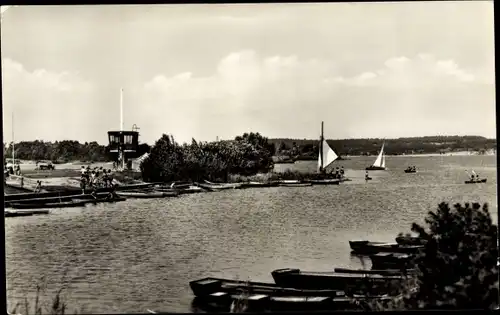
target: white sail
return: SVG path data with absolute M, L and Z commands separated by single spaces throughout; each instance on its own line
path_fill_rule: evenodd
M 320 146 L 320 150 L 318 160 L 318 169 L 320 169 L 322 165 L 321 166 L 321 162 L 323 162 L 323 169 L 327 167 L 332 163 L 338 158 L 338 156 L 330 147 L 324 138 L 322 148 Z M 323 160 L 321 160 L 321 156 L 323 156 Z M 321 149 L 323 149 L 323 152 L 321 152 Z
M 383 167 L 385 168 L 384 148 L 385 143 L 384 143 L 381 148 L 380 152 L 372 166 L 379 167 Z

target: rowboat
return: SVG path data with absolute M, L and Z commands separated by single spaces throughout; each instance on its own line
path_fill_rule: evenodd
M 104 197 L 92 199 L 72 199 L 75 201 L 84 201 L 89 204 L 106 203 L 113 203 L 117 202 L 126 201 L 127 199 L 123 197 L 117 196 L 113 196 L 115 197 Z
M 10 207 L 14 209 L 31 209 L 52 208 L 68 208 L 79 207 L 83 207 L 89 202 L 86 200 L 82 200 L 80 201 L 68 201 L 56 203 L 10 203 Z
M 311 180 L 307 181 L 309 182 L 313 185 L 339 185 L 341 181 L 340 179 L 320 179 L 316 180 Z
M 116 192 L 117 195 L 122 197 L 131 198 L 160 198 L 177 196 L 177 194 L 168 193 L 164 192 Z
M 240 188 L 242 184 L 240 183 L 213 183 L 206 181 L 204 182 L 206 183 L 195 183 L 195 185 L 204 189 L 211 191 L 216 191 Z
M 401 245 L 424 245 L 426 242 L 427 241 L 423 239 L 418 237 L 410 236 L 399 236 L 395 238 L 396 242 Z
M 465 184 L 469 184 L 482 183 L 486 183 L 487 181 L 486 177 L 485 179 L 475 180 L 469 180 L 465 181 Z
M 360 254 L 373 254 L 381 252 L 398 253 L 405 253 L 412 254 L 416 253 L 424 247 L 421 245 L 401 245 L 397 243 L 392 243 L 372 242 L 364 240 L 359 241 L 349 241 L 349 243 L 353 253 Z
M 254 182 L 250 181 L 252 182 L 248 182 L 242 183 L 242 184 L 240 188 L 242 189 L 251 188 L 259 188 L 274 187 L 279 185 L 279 183 L 277 182 Z
M 413 267 L 413 260 L 414 256 L 412 255 L 397 253 L 377 253 L 369 256 L 371 260 L 372 264 L 372 269 L 401 269 L 399 270 L 412 269 Z
M 193 305 L 203 308 L 210 307 L 215 308 L 219 307 L 227 311 L 230 306 L 236 304 L 241 303 L 245 305 L 247 311 L 259 311 L 267 310 L 271 311 L 294 310 L 324 310 L 347 309 L 356 309 L 357 307 L 350 298 L 346 297 L 342 290 L 305 290 L 281 287 L 275 284 L 231 280 L 215 278 L 206 278 L 190 282 L 190 286 L 196 297 L 193 302 Z
M 415 269 L 404 270 L 404 272 L 402 270 L 398 269 L 373 269 L 369 270 L 363 269 L 356 269 L 338 268 L 334 268 L 334 272 L 341 274 L 341 273 L 358 274 L 363 274 L 361 275 L 369 274 L 390 275 L 394 276 L 395 275 L 402 275 L 403 273 L 410 274 L 416 273 Z
M 384 153 L 385 141 L 382 145 L 381 149 L 374 163 L 370 166 L 366 167 L 366 170 L 384 170 L 386 169 L 385 164 L 385 155 Z
M 312 186 L 312 183 L 310 182 L 305 182 L 298 180 L 283 180 L 279 181 L 279 186 L 284 187 L 303 187 Z
M 49 214 L 50 212 L 49 210 L 45 210 L 27 211 L 15 211 L 5 210 L 4 213 L 4 217 L 10 217 L 29 216 L 45 214 Z
M 241 289 L 253 294 L 271 294 L 284 296 L 291 295 L 316 296 L 320 295 L 325 296 L 341 296 L 345 294 L 342 290 L 302 290 L 298 289 L 281 287 L 274 283 L 267 283 L 246 281 L 225 279 L 219 278 L 209 277 L 189 282 L 190 288 L 195 296 L 206 296 L 215 292 L 224 292 L 232 294 L 241 292 Z
M 406 173 L 417 173 L 417 171 L 415 170 L 407 170 L 409 169 L 403 171 Z
M 342 290 L 351 293 L 363 292 L 363 287 L 367 286 L 371 286 L 374 294 L 380 293 L 384 294 L 390 291 L 391 287 L 394 285 L 400 284 L 403 279 L 401 275 L 362 274 L 348 273 L 338 273 L 333 271 L 319 272 L 314 272 L 302 271 L 299 269 L 285 268 L 272 271 L 272 276 L 276 284 L 283 287 L 314 290 Z

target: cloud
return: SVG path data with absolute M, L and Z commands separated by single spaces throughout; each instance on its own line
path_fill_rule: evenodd
M 191 136 L 211 139 L 222 134 L 234 135 L 250 130 L 266 129 L 276 135 L 289 136 L 296 129 L 303 133 L 304 128 L 293 128 L 299 124 L 306 124 L 315 130 L 319 121 L 329 116 L 335 120 L 338 115 L 353 122 L 349 127 L 345 121 L 343 129 L 359 130 L 359 118 L 365 119 L 362 125 L 371 126 L 370 119 L 379 124 L 378 119 L 392 117 L 399 122 L 428 115 L 439 99 L 442 105 L 450 103 L 452 98 L 442 95 L 459 88 L 466 95 L 468 88 L 479 83 L 474 74 L 462 69 L 452 60 L 440 60 L 430 55 L 422 54 L 412 58 L 404 57 L 389 58 L 379 69 L 368 70 L 355 76 L 343 76 L 334 61 L 313 59 L 305 60 L 293 55 L 262 57 L 250 49 L 229 54 L 219 62 L 215 72 L 209 76 L 200 77 L 188 72 L 169 77 L 159 74 L 138 91 L 141 104 L 155 112 L 165 115 L 163 129 L 178 134 L 182 140 L 189 140 Z M 163 124 L 159 123 L 151 129 L 161 128 Z M 143 124 L 149 115 L 144 111 Z M 404 111 L 412 113 L 411 119 Z M 391 133 L 398 127 L 392 126 Z
M 11 113 L 14 112 L 15 120 L 15 139 L 22 139 L 68 139 L 80 137 L 82 128 L 88 128 L 88 121 L 92 122 L 91 114 L 84 109 L 92 104 L 94 95 L 92 85 L 75 73 L 63 72 L 59 73 L 44 69 L 28 70 L 21 64 L 5 57 L 2 61 L 3 82 L 2 91 L 3 99 L 4 133 L 6 141 L 10 141 L 12 124 Z

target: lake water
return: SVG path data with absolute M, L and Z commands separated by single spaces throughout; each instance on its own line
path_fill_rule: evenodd
M 496 156 L 442 156 L 438 157 L 387 157 L 388 171 L 370 172 L 373 181 L 364 183 L 364 167 L 372 163 L 375 157 L 361 157 L 336 162 L 347 169 L 346 175 L 354 180 L 337 186 L 319 186 L 296 188 L 277 187 L 185 195 L 178 198 L 151 200 L 130 200 L 112 205 L 100 205 L 83 208 L 54 210 L 52 215 L 18 218 L 6 218 L 7 291 L 10 308 L 20 300 L 35 295 L 37 283 L 45 283 L 47 296 L 61 288 L 71 311 L 78 310 L 85 313 L 109 313 L 144 312 L 148 309 L 172 312 L 191 312 L 192 295 L 187 282 L 206 276 L 272 281 L 271 271 L 278 268 L 289 267 L 320 271 L 331 270 L 335 267 L 361 267 L 360 260 L 349 255 L 348 239 L 363 239 L 392 241 L 399 232 L 408 232 L 412 222 L 422 222 L 427 212 L 436 209 L 439 202 L 488 202 L 494 219 L 498 223 L 496 189 Z M 466 171 L 472 169 L 488 179 L 487 184 L 465 185 Z M 276 165 L 280 169 L 314 170 L 316 162 L 300 162 L 294 165 Z M 409 165 L 417 165 L 419 173 L 406 175 L 403 171 Z

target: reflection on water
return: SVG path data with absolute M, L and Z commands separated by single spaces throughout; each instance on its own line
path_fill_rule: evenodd
M 361 262 L 349 254 L 349 239 L 366 239 L 392 241 L 398 232 L 408 232 L 412 222 L 422 222 L 426 213 L 442 201 L 458 202 L 469 201 L 490 202 L 493 219 L 497 222 L 496 183 L 496 159 L 490 156 L 452 157 L 413 158 L 387 157 L 388 172 L 370 172 L 374 180 L 364 183 L 364 166 L 371 164 L 371 158 L 355 158 L 339 162 L 355 180 L 338 186 L 319 186 L 295 188 L 281 187 L 227 191 L 202 194 L 185 195 L 178 198 L 150 200 L 130 200 L 120 203 L 56 210 L 50 216 L 6 218 L 7 290 L 10 305 L 36 292 L 35 285 L 44 277 L 47 292 L 53 292 L 63 286 L 71 310 L 84 308 L 84 312 L 105 313 L 144 312 L 148 309 L 175 312 L 192 312 L 192 296 L 187 282 L 206 276 L 272 281 L 271 271 L 278 268 L 295 267 L 310 270 L 332 270 L 336 267 L 361 267 Z M 464 186 L 465 170 L 472 168 L 488 179 L 488 184 Z M 301 162 L 294 166 L 303 170 L 315 169 L 315 162 Z M 403 171 L 407 165 L 417 165 L 419 173 L 406 175 Z

